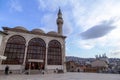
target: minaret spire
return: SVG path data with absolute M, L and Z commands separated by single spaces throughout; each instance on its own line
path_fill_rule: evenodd
M 61 10 L 59 7 L 58 15 L 62 15 Z
M 62 31 L 63 21 L 61 9 L 59 7 L 58 16 L 56 21 L 58 28 L 58 34 L 62 35 Z

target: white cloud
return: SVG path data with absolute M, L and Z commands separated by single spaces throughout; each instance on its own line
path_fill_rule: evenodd
M 44 10 L 46 8 L 46 4 L 45 4 L 44 0 L 38 0 L 38 9 L 40 9 Z
M 91 49 L 99 47 L 100 48 L 106 50 L 110 53 L 111 51 L 118 50 L 120 49 L 120 42 L 119 44 L 120 38 L 120 28 L 118 25 L 117 28 L 113 30 L 113 31 L 106 35 L 106 36 L 95 39 L 87 40 L 80 40 L 78 41 L 79 45 L 76 46 L 80 46 L 78 47 L 85 49 Z
M 120 22 L 120 20 L 119 20 L 115 22 L 117 23 L 113 25 L 117 26 L 116 27 L 112 32 L 109 32 L 111 33 L 102 38 L 99 38 L 98 41 L 100 44 L 98 45 L 104 45 L 106 47 L 110 47 L 114 49 L 112 50 L 116 49 L 120 49 L 119 46 L 120 48 L 120 42 L 119 44 L 120 38 L 120 26 L 119 28 L 120 25 L 116 24 Z
M 62 9 L 71 11 L 73 9 L 71 9 L 74 5 L 71 3 L 75 1 L 71 0 L 51 0 L 53 1 L 47 0 L 37 0 L 38 5 L 38 9 L 43 11 L 56 12 L 54 11 L 58 10 L 59 7 Z
M 111 57 L 118 57 L 116 58 L 120 57 L 120 50 L 116 50 L 112 51 L 109 55 Z
M 64 22 L 63 27 L 63 34 L 67 36 L 71 36 L 70 35 L 73 31 L 73 25 L 71 21 L 71 18 L 67 16 L 71 16 L 70 15 L 68 11 L 64 11 L 63 18 Z
M 60 3 L 62 2 L 63 4 L 64 1 L 55 0 L 49 1 L 51 0 L 38 0 L 38 9 L 44 11 L 45 10 L 46 11 L 47 10 L 52 12 L 56 11 L 59 7 L 65 5 Z
M 10 6 L 10 10 L 13 11 L 22 12 L 23 10 L 23 9 L 21 5 L 18 1 L 19 0 L 10 0 L 10 4 L 9 2 Z
M 86 41 L 82 40 L 78 41 L 75 42 L 77 42 L 77 46 L 80 48 L 85 49 L 91 49 L 95 47 L 95 42 L 90 40 Z
M 46 32 L 53 31 L 57 31 L 57 28 L 56 19 L 54 15 L 55 14 L 47 14 L 42 17 L 40 23 L 41 21 L 42 26 L 41 26 L 44 31 Z M 49 23 L 49 24 L 48 25 L 48 23 Z
M 105 0 L 106 1 L 100 0 L 102 1 L 97 0 L 100 2 L 93 2 L 95 3 L 90 6 L 89 5 L 85 5 L 85 3 L 80 3 L 80 1 L 78 0 L 76 0 L 70 3 L 74 4 L 72 5 L 77 5 L 73 8 L 72 12 L 77 25 L 78 26 L 84 30 L 86 30 L 90 28 L 91 26 L 95 25 L 104 20 L 108 20 L 113 17 L 120 16 L 120 12 L 118 6 L 119 8 L 119 4 L 115 4 L 117 3 L 113 0 L 109 1 Z M 91 0 L 87 1 L 89 2 Z
M 108 21 L 102 21 L 101 24 L 94 25 L 94 26 L 87 30 L 81 33 L 80 36 L 84 39 L 92 39 L 101 37 L 105 36 L 105 35 L 110 33 L 110 32 L 116 28 L 116 26 L 113 26 L 114 20 L 110 20 Z

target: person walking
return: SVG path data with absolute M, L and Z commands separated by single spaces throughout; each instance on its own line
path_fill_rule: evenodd
M 9 66 L 6 66 L 5 69 L 5 74 L 8 75 L 9 71 Z

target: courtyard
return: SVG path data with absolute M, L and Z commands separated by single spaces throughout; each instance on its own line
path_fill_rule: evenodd
M 108 74 L 94 73 L 76 73 L 72 72 L 74 73 L 70 73 L 58 74 L 53 74 L 55 73 L 49 74 L 43 74 L 45 75 L 41 74 L 32 74 L 28 75 L 22 74 L 12 74 L 8 75 L 0 74 L 0 80 L 120 80 L 120 74 Z

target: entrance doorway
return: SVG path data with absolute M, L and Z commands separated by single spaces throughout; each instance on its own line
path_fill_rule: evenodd
M 31 59 L 30 58 L 26 64 L 25 69 L 26 70 L 30 69 L 33 70 L 44 70 L 45 64 L 44 65 L 43 60 Z
M 36 69 L 34 70 L 36 70 L 40 68 L 40 63 L 36 62 L 31 62 L 31 66 L 30 64 L 32 70 Z
M 37 62 L 32 62 L 30 63 L 26 63 L 25 70 L 28 70 L 30 68 L 32 70 L 40 70 L 40 69 L 44 70 L 44 66 L 45 67 L 43 63 Z

